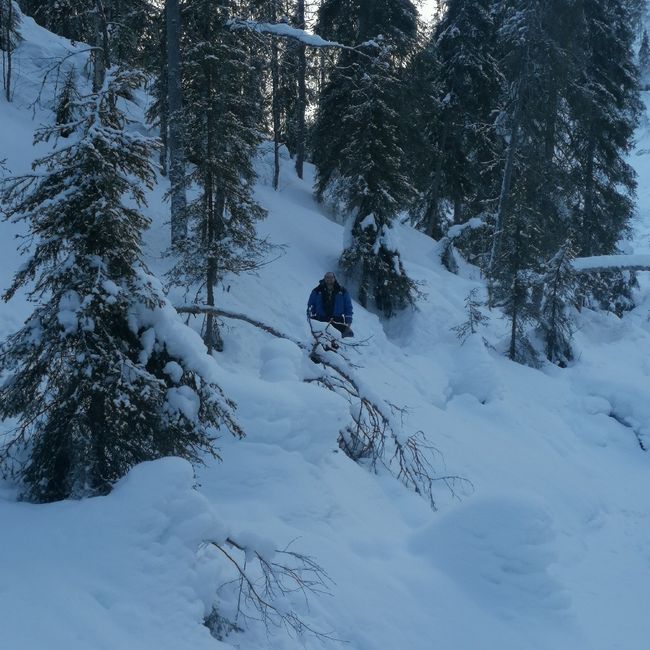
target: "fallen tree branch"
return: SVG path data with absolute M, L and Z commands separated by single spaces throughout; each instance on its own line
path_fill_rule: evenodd
M 246 322 L 278 338 L 282 338 L 290 341 L 294 343 L 303 350 L 307 350 L 308 346 L 298 340 L 293 338 L 274 328 L 244 314 L 233 312 L 210 306 L 204 305 L 179 305 L 174 307 L 179 314 L 191 314 L 198 315 L 211 313 L 218 316 Z
M 604 255 L 599 256 L 576 258 L 573 260 L 572 265 L 576 273 L 591 273 L 613 271 L 650 271 L 650 255 Z
M 310 319 L 310 326 L 314 342 L 309 346 L 260 321 L 243 314 L 205 305 L 180 305 L 175 308 L 179 313 L 194 314 L 212 313 L 222 317 L 244 321 L 276 337 L 290 341 L 309 354 L 311 359 L 325 370 L 322 375 L 304 380 L 309 383 L 315 383 L 345 398 L 350 403 L 351 423 L 340 431 L 338 440 L 339 446 L 346 455 L 356 462 L 368 462 L 374 472 L 380 465 L 407 487 L 426 499 L 435 511 L 434 487 L 437 482 L 445 485 L 454 497 L 458 497 L 457 487 L 462 486 L 464 492 L 473 490 L 471 482 L 459 476 L 435 474 L 434 459 L 443 455 L 427 442 L 425 434 L 421 431 L 405 436 L 399 434 L 403 424 L 394 421 L 393 414 L 398 413 L 403 416 L 406 410 L 385 401 L 385 408 L 378 400 L 366 395 L 351 371 L 338 362 L 339 358 L 349 366 L 353 365 L 344 353 L 345 347 L 358 347 L 364 343 L 349 343 L 329 331 L 329 323 L 321 330 L 315 329 Z
M 298 635 L 310 634 L 322 639 L 337 640 L 331 634 L 319 631 L 309 625 L 292 609 L 287 607 L 286 598 L 297 591 L 301 592 L 306 603 L 310 594 L 330 594 L 328 584 L 332 582 L 325 570 L 311 557 L 288 549 L 276 550 L 269 557 L 254 548 L 228 537 L 224 543 L 209 541 L 205 543 L 220 552 L 228 561 L 234 570 L 236 578 L 221 585 L 220 589 L 238 584 L 237 607 L 234 622 L 227 622 L 226 629 L 238 629 L 238 618 L 262 621 L 268 632 L 273 627 L 283 627 L 289 632 Z M 254 558 L 255 562 L 252 569 L 249 565 L 249 558 Z

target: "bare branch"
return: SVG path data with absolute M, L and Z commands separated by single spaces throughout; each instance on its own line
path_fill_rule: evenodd
M 228 561 L 234 570 L 236 578 L 221 585 L 220 590 L 235 583 L 239 585 L 236 619 L 232 627 L 236 628 L 237 620 L 240 616 L 245 619 L 262 621 L 266 629 L 283 627 L 290 633 L 298 635 L 310 634 L 322 639 L 337 640 L 332 634 L 317 630 L 311 626 L 292 609 L 286 607 L 286 597 L 296 592 L 301 592 L 307 604 L 309 595 L 330 593 L 328 586 L 332 581 L 324 569 L 311 557 L 288 549 L 276 550 L 271 558 L 264 557 L 261 553 L 229 537 L 222 544 L 211 540 L 208 544 L 218 550 Z M 246 557 L 255 557 L 253 568 L 249 566 Z
M 180 305 L 175 308 L 179 313 L 194 314 L 212 313 L 222 317 L 244 321 L 276 337 L 291 341 L 301 349 L 309 352 L 311 360 L 324 368 L 325 372 L 316 378 L 307 379 L 307 383 L 315 383 L 344 397 L 350 403 L 352 421 L 339 433 L 338 444 L 345 454 L 356 462 L 367 462 L 375 472 L 380 464 L 407 487 L 424 497 L 435 511 L 434 485 L 442 482 L 456 499 L 459 492 L 471 492 L 473 487 L 470 481 L 459 476 L 435 474 L 434 459 L 442 459 L 442 454 L 427 442 L 425 434 L 420 431 L 405 437 L 398 434 L 400 427 L 393 420 L 393 414 L 400 413 L 403 417 L 405 410 L 386 402 L 384 407 L 363 393 L 351 371 L 355 366 L 344 352 L 365 345 L 365 341 L 351 343 L 338 336 L 328 323 L 323 329 L 316 329 L 309 320 L 313 341 L 310 346 L 272 327 L 246 315 L 203 305 Z

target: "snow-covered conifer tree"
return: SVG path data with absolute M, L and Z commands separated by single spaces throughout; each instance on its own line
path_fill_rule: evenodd
M 577 254 L 581 256 L 606 255 L 618 252 L 618 243 L 630 234 L 630 222 L 634 212 L 635 172 L 626 158 L 633 145 L 633 135 L 642 109 L 638 92 L 638 71 L 634 63 L 632 19 L 627 0 L 586 0 L 582 3 L 583 15 L 579 36 L 582 48 L 578 73 L 572 84 L 568 102 L 572 120 L 572 141 L 575 163 L 572 167 L 571 181 L 576 193 L 571 206 Z
M 640 47 L 638 53 L 638 62 L 640 77 L 644 87 L 647 83 L 650 72 L 650 38 L 649 40 L 647 29 L 644 29 Z
M 492 113 L 501 88 L 502 76 L 499 67 L 492 1 L 486 0 L 471 3 L 464 0 L 448 0 L 442 4 L 443 13 L 421 57 L 425 61 L 434 61 L 431 84 L 420 84 L 420 101 L 431 105 L 438 118 L 423 126 L 427 146 L 422 164 L 426 165 L 427 174 L 418 188 L 421 194 L 417 206 L 422 225 L 428 234 L 438 239 L 444 233 L 447 223 L 445 204 L 453 209 L 453 222 L 459 223 L 479 214 L 484 208 L 483 202 L 494 194 L 495 181 L 494 164 L 496 135 L 492 126 L 494 120 Z
M 571 342 L 573 334 L 573 323 L 569 312 L 575 307 L 576 297 L 576 276 L 572 263 L 575 256 L 570 242 L 566 242 L 546 265 L 544 272 L 540 277 L 541 301 L 539 312 L 539 327 L 544 339 L 546 356 L 548 360 L 561 366 L 565 366 L 573 357 Z
M 266 213 L 253 197 L 253 186 L 256 176 L 253 166 L 253 160 L 262 137 L 259 125 L 262 118 L 259 70 L 252 59 L 248 35 L 223 29 L 229 15 L 228 6 L 224 3 L 216 5 L 209 0 L 198 0 L 184 13 L 185 25 L 183 44 L 185 61 L 183 79 L 185 93 L 183 115 L 185 145 L 190 166 L 186 182 L 200 188 L 199 194 L 186 208 L 189 230 L 188 239 L 178 248 L 179 260 L 172 273 L 174 281 L 190 285 L 196 284 L 204 290 L 207 305 L 215 306 L 215 288 L 227 273 L 239 273 L 256 269 L 269 246 L 257 236 L 255 225 Z M 221 347 L 214 314 L 208 312 L 204 337 L 209 349 Z
M 13 51 L 21 39 L 19 27 L 20 27 L 20 15 L 16 9 L 13 0 L 0 0 L 0 53 L 2 57 L 2 67 L 3 85 L 7 101 L 11 101 L 12 97 L 12 81 Z
M 205 453 L 216 454 L 213 442 L 220 426 L 236 434 L 242 433 L 233 418 L 233 404 L 225 399 L 215 381 L 213 364 L 197 336 L 184 325 L 166 301 L 159 283 L 143 268 L 140 235 L 149 222 L 138 208 L 144 204 L 144 189 L 154 181 L 151 165 L 152 141 L 125 130 L 125 118 L 118 108 L 119 98 L 128 96 L 142 79 L 133 73 L 109 71 L 99 92 L 72 100 L 67 122 L 39 130 L 35 141 L 55 143 L 52 150 L 34 162 L 35 173 L 6 181 L 2 196 L 7 217 L 26 226 L 21 251 L 28 257 L 4 295 L 5 301 L 23 289 L 37 306 L 22 328 L 1 344 L 0 371 L 8 376 L 0 388 L 0 418 L 16 418 L 17 423 L 2 449 L 3 466 L 23 480 L 25 497 L 42 502 L 103 493 L 135 463 L 173 454 L 198 462 Z
M 319 31 L 325 37 L 348 43 L 364 43 L 376 37 L 374 44 L 361 48 L 361 54 L 343 50 L 321 96 L 314 133 L 314 158 L 318 168 L 317 195 L 321 199 L 330 194 L 337 197 L 350 217 L 350 237 L 339 261 L 345 272 L 357 282 L 357 297 L 363 306 L 372 304 L 387 316 L 415 302 L 418 288 L 405 271 L 393 234 L 393 221 L 408 202 L 412 188 L 403 172 L 402 121 L 399 114 L 400 98 L 399 72 L 403 66 L 405 54 L 414 45 L 417 26 L 417 11 L 409 0 L 384 0 L 374 3 L 356 3 L 343 0 L 328 0 L 322 4 L 319 13 Z

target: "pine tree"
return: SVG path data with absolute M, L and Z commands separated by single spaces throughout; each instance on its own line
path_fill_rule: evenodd
M 460 324 L 451 328 L 455 332 L 462 345 L 466 341 L 469 336 L 477 333 L 479 328 L 486 325 L 489 319 L 481 312 L 480 308 L 482 304 L 478 297 L 478 288 L 473 288 L 465 299 L 465 307 L 467 315 L 467 320 Z
M 0 0 L 0 50 L 2 58 L 3 85 L 7 101 L 11 101 L 12 97 L 12 80 L 13 52 L 17 46 L 21 39 L 20 32 L 20 15 L 16 10 L 14 6 L 13 0 Z
M 570 180 L 576 191 L 571 207 L 578 256 L 608 255 L 618 252 L 618 242 L 629 235 L 631 219 L 634 211 L 635 172 L 626 159 L 633 145 L 633 136 L 641 111 L 641 106 L 638 93 L 637 72 L 633 59 L 633 31 L 625 0 L 584 0 L 580 39 L 583 44 L 579 71 L 572 83 L 568 103 L 572 121 L 571 144 L 574 163 Z
M 93 18 L 94 0 L 21 0 L 20 5 L 24 13 L 32 17 L 40 24 L 50 31 L 65 37 L 74 42 L 80 42 L 93 43 Z
M 638 63 L 640 79 L 646 83 L 650 72 L 650 41 L 648 35 L 647 29 L 644 29 L 641 44 L 638 53 Z
M 573 321 L 569 312 L 575 307 L 577 281 L 572 262 L 575 256 L 573 251 L 571 242 L 566 242 L 545 266 L 539 282 L 541 296 L 539 328 L 545 343 L 545 352 L 548 360 L 564 368 L 573 357 L 571 342 L 573 334 Z
M 255 270 L 269 249 L 268 244 L 257 236 L 256 223 L 265 216 L 265 210 L 254 200 L 253 187 L 256 177 L 252 162 L 262 138 L 259 127 L 262 108 L 258 68 L 251 59 L 251 47 L 242 33 L 234 34 L 223 28 L 229 14 L 225 4 L 216 5 L 210 0 L 195 0 L 185 13 L 183 86 L 185 90 L 183 114 L 184 135 L 187 157 L 192 164 L 186 179 L 186 185 L 195 184 L 200 190 L 199 195 L 189 203 L 186 210 L 189 226 L 188 239 L 178 249 L 179 260 L 172 273 L 173 280 L 188 286 L 197 283 L 205 291 L 206 305 L 215 306 L 215 289 L 227 274 Z M 215 316 L 209 313 L 206 319 L 205 340 L 209 350 L 221 347 Z
M 361 55 L 347 51 L 342 52 L 321 97 L 314 132 L 314 158 L 318 168 L 317 195 L 321 200 L 330 194 L 338 199 L 351 219 L 350 240 L 341 257 L 340 263 L 345 272 L 358 283 L 357 296 L 363 306 L 374 304 L 386 317 L 416 301 L 417 286 L 406 273 L 392 231 L 393 221 L 409 200 L 411 188 L 403 173 L 401 120 L 397 110 L 400 105 L 400 87 L 398 76 L 406 53 L 413 46 L 417 27 L 417 13 L 413 4 L 406 0 L 384 0 L 374 3 L 356 3 L 345 0 L 328 0 L 319 9 L 319 30 L 325 37 L 344 42 L 361 43 L 376 37 L 376 45 L 361 48 Z
M 483 211 L 483 202 L 492 196 L 495 179 L 493 173 L 496 146 L 492 112 L 499 94 L 502 75 L 499 68 L 495 26 L 491 0 L 481 0 L 469 3 L 463 0 L 447 0 L 443 5 L 443 14 L 436 26 L 425 51 L 431 52 L 428 58 L 436 60 L 432 90 L 425 84 L 420 86 L 428 96 L 424 100 L 437 103 L 437 119 L 424 129 L 430 144 L 426 158 L 429 168 L 419 207 L 422 216 L 423 228 L 432 236 L 439 239 L 444 233 L 447 220 L 445 204 L 453 209 L 453 222 L 461 223 Z
M 65 75 L 63 85 L 57 99 L 55 107 L 55 124 L 59 127 L 58 136 L 66 138 L 74 132 L 74 128 L 75 112 L 80 100 L 79 92 L 77 86 L 77 76 L 75 66 L 70 66 Z
M 23 483 L 25 496 L 38 502 L 108 493 L 112 484 L 138 462 L 174 454 L 199 463 L 204 453 L 216 454 L 213 444 L 217 430 L 222 426 L 236 434 L 241 433 L 232 416 L 233 404 L 224 398 L 207 367 L 197 368 L 168 337 L 183 325 L 167 304 L 161 288 L 143 267 L 140 238 L 149 221 L 138 208 L 144 204 L 144 187 L 151 187 L 154 177 L 149 161 L 153 142 L 126 130 L 124 116 L 117 108 L 117 97 L 128 97 L 142 80 L 137 74 L 109 72 L 100 91 L 73 101 L 73 120 L 37 131 L 36 141 L 54 141 L 53 150 L 33 163 L 39 173 L 9 180 L 2 196 L 8 218 L 27 225 L 22 252 L 31 254 L 4 295 L 6 301 L 23 287 L 37 306 L 23 327 L 4 342 L 0 354 L 0 372 L 9 375 L 0 389 L 0 418 L 17 417 L 17 425 L 1 451 L 5 470 L 14 470 Z M 74 128 L 75 138 L 58 139 L 69 129 Z

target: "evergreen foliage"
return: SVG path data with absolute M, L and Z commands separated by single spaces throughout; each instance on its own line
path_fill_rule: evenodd
M 429 102 L 436 116 L 422 127 L 428 147 L 424 160 L 427 171 L 419 186 L 420 198 L 416 206 L 424 230 L 437 239 L 444 234 L 449 219 L 446 213 L 450 211 L 453 223 L 463 223 L 465 213 L 474 216 L 483 211 L 485 201 L 493 195 L 496 181 L 493 161 L 498 154 L 494 131 L 491 127 L 495 99 L 499 94 L 503 75 L 499 68 L 493 5 L 492 0 L 481 0 L 469 3 L 462 0 L 448 0 L 444 5 L 444 12 L 421 56 L 435 61 L 430 81 Z
M 214 288 L 229 273 L 240 273 L 256 269 L 270 249 L 266 241 L 258 238 L 255 227 L 257 222 L 265 216 L 265 212 L 252 196 L 256 176 L 252 163 L 262 138 L 259 126 L 262 114 L 259 69 L 251 59 L 251 45 L 241 33 L 234 34 L 223 27 L 229 15 L 225 5 L 216 5 L 209 0 L 197 0 L 186 10 L 182 52 L 185 62 L 183 70 L 184 105 L 183 112 L 184 137 L 187 158 L 191 163 L 186 180 L 186 185 L 195 184 L 200 188 L 199 195 L 188 204 L 186 211 L 189 227 L 189 236 L 176 250 L 179 260 L 172 272 L 172 279 L 188 286 L 198 284 L 205 292 L 207 305 L 214 306 Z M 210 313 L 207 318 L 205 339 L 209 349 L 220 346 L 214 318 Z
M 144 203 L 144 188 L 151 187 L 154 177 L 149 161 L 153 142 L 124 130 L 126 120 L 118 108 L 118 97 L 127 97 L 142 80 L 141 75 L 125 72 L 109 73 L 99 93 L 70 100 L 68 121 L 37 131 L 36 142 L 53 141 L 55 148 L 33 164 L 39 172 L 7 181 L 2 196 L 8 218 L 27 225 L 22 251 L 29 256 L 3 297 L 7 300 L 23 287 L 37 307 L 23 327 L 4 342 L 0 354 L 0 373 L 9 373 L 0 390 L 0 418 L 18 418 L 16 427 L 1 451 L 4 468 L 22 479 L 25 497 L 41 502 L 103 493 L 135 463 L 168 455 L 177 455 L 199 463 L 204 453 L 215 454 L 214 439 L 221 425 L 235 434 L 242 433 L 232 416 L 234 405 L 225 399 L 205 368 L 202 372 L 174 345 L 169 346 L 165 334 L 182 325 L 167 305 L 161 289 L 143 266 L 139 239 L 149 220 L 138 210 Z
M 575 257 L 571 242 L 566 242 L 546 265 L 543 273 L 540 278 L 540 289 L 541 299 L 539 321 L 539 328 L 544 339 L 546 356 L 548 360 L 563 367 L 574 358 L 571 343 L 573 333 L 573 323 L 570 313 L 576 304 L 576 295 L 577 279 L 571 263 Z
M 571 136 L 573 168 L 570 180 L 575 195 L 571 203 L 572 217 L 576 234 L 577 254 L 581 256 L 604 255 L 618 253 L 618 242 L 629 236 L 631 219 L 634 211 L 635 172 L 626 160 L 633 144 L 633 135 L 642 109 L 638 93 L 637 70 L 633 60 L 633 32 L 625 0 L 585 0 L 582 24 L 582 38 L 583 46 L 577 78 L 572 83 L 569 98 L 572 129 Z
M 23 12 L 31 17 L 48 30 L 67 38 L 74 42 L 80 42 L 93 43 L 93 10 L 95 6 L 95 0 L 21 0 L 20 4 Z
M 155 0 L 21 0 L 20 4 L 24 13 L 31 16 L 48 30 L 74 41 L 97 45 L 96 31 L 99 26 L 107 50 L 104 54 L 109 64 L 121 63 L 131 65 L 142 61 L 146 49 L 152 42 L 152 29 L 158 10 Z
M 638 53 L 638 63 L 640 79 L 643 83 L 645 89 L 650 71 L 650 38 L 649 40 L 647 29 L 644 29 L 640 47 Z
M 20 14 L 16 11 L 12 5 L 12 0 L 0 0 L 0 50 L 7 52 L 15 49 L 21 39 L 19 28 L 20 28 Z
M 478 288 L 474 287 L 470 292 L 465 299 L 465 305 L 467 316 L 467 320 L 460 324 L 452 328 L 462 345 L 470 335 L 472 335 L 478 332 L 479 328 L 486 325 L 488 317 L 481 312 L 480 308 L 482 304 L 478 297 Z
M 640 110 L 632 43 L 639 2 L 627 0 L 587 0 L 577 3 L 566 0 L 516 0 L 461 2 L 450 0 L 442 4 L 442 15 L 427 46 L 417 58 L 413 70 L 416 87 L 421 88 L 415 121 L 425 118 L 429 128 L 419 121 L 417 129 L 425 134 L 424 144 L 409 144 L 417 199 L 413 207 L 419 226 L 438 239 L 451 223 L 464 223 L 477 216 L 494 227 L 491 245 L 482 235 L 458 240 L 459 249 L 483 266 L 491 280 L 491 302 L 503 305 L 512 320 L 510 357 L 531 357 L 526 341 L 528 326 L 545 327 L 533 279 L 548 273 L 547 260 L 553 258 L 569 238 L 575 242 L 575 255 L 584 256 L 618 253 L 618 243 L 628 235 L 635 189 L 634 174 L 627 160 Z M 593 297 L 592 303 L 617 304 L 603 291 L 605 281 L 599 281 L 597 290 L 603 301 Z M 625 304 L 631 292 L 619 281 L 616 289 Z
M 399 115 L 400 99 L 399 72 L 402 68 L 405 55 L 414 44 L 417 31 L 417 14 L 413 4 L 405 0 L 383 0 L 371 5 L 343 0 L 328 0 L 319 9 L 319 28 L 325 36 L 340 42 L 363 43 L 374 37 L 374 44 L 360 48 L 360 53 L 345 51 L 341 54 L 320 99 L 314 132 L 314 159 L 318 169 L 317 196 L 321 200 L 328 195 L 336 198 L 350 217 L 350 239 L 339 261 L 345 272 L 357 281 L 357 298 L 364 307 L 372 304 L 387 317 L 414 303 L 418 294 L 416 284 L 406 273 L 391 230 L 398 213 L 407 205 L 412 188 L 402 169 L 402 122 Z

